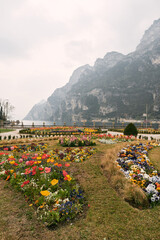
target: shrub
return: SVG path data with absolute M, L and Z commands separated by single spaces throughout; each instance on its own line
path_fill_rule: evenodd
M 11 139 L 11 135 L 9 135 L 8 138 L 9 141 Z
M 129 136 L 130 135 L 137 136 L 138 132 L 138 131 L 134 124 L 133 123 L 129 123 L 131 124 L 128 124 L 124 130 L 124 135 L 128 135 Z

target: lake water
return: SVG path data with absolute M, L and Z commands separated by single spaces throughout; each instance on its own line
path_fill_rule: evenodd
M 43 126 L 43 124 L 44 122 L 46 126 L 49 125 L 49 126 L 52 125 L 53 127 L 54 123 L 53 122 L 45 121 L 35 121 L 31 120 L 33 121 L 27 120 L 23 120 L 19 123 L 21 124 L 23 121 L 23 125 L 32 126 L 32 124 L 33 122 L 35 126 Z

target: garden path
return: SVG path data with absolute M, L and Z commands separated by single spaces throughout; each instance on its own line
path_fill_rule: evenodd
M 160 134 L 141 134 L 141 133 L 137 135 L 137 138 L 139 138 L 139 136 L 144 137 L 148 137 L 148 140 L 151 140 L 151 138 L 158 140 L 160 140 Z M 118 135 L 122 135 L 124 134 L 120 132 L 108 131 L 107 133 L 115 136 Z
M 15 136 L 17 138 L 18 137 L 19 138 L 20 137 L 19 130 L 21 129 L 17 129 L 13 131 L 0 133 L 0 135 L 2 138 L 2 139 L 6 136 L 7 137 L 11 135 L 11 136 Z

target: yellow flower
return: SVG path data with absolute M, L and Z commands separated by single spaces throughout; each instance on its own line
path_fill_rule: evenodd
M 73 179 L 69 176 L 71 175 L 66 175 L 68 181 L 71 181 Z
M 46 190 L 39 192 L 42 194 L 40 195 L 46 196 L 50 195 L 50 192 Z
M 15 171 L 11 169 L 10 172 L 11 173 L 13 173 Z
M 16 162 L 14 161 L 10 161 L 10 164 L 14 164 Z
M 58 182 L 58 180 L 57 179 L 53 179 L 51 182 L 52 185 L 56 185 Z
M 31 207 L 33 204 L 28 205 Z

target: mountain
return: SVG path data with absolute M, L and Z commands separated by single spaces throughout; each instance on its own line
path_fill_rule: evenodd
M 97 120 L 101 121 L 110 118 L 142 118 L 143 114 L 146 110 L 146 104 L 148 107 L 148 116 L 153 119 L 160 119 L 160 38 L 160 19 L 155 21 L 145 33 L 135 51 L 127 55 L 116 52 L 112 52 L 108 53 L 102 58 L 97 59 L 93 67 L 86 65 L 80 67 L 74 71 L 68 83 L 63 87 L 55 90 L 45 103 L 36 105 L 30 111 L 24 119 L 31 120 L 44 120 L 53 121 L 58 124 L 62 124 L 65 122 L 68 124 L 73 124 L 73 122 L 80 122 L 83 120 L 90 122 L 93 120 Z

